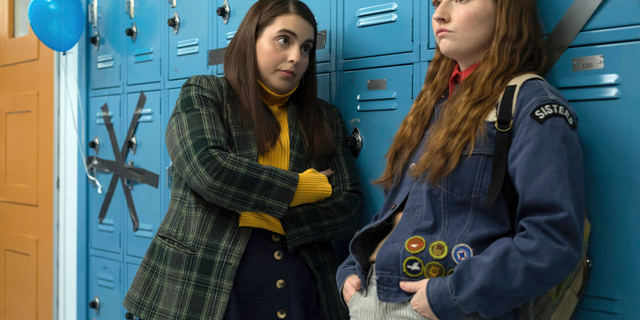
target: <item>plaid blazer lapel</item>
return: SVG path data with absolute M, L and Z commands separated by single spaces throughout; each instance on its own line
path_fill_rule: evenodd
M 242 125 L 237 117 L 233 116 L 231 110 L 237 108 L 236 103 L 228 103 L 226 111 L 228 115 L 227 117 L 228 121 L 230 145 L 230 152 L 235 154 L 240 157 L 251 160 L 258 163 L 258 149 L 253 131 L 249 128 Z
M 289 171 L 300 173 L 304 171 L 308 168 L 308 162 L 305 156 L 305 146 L 304 137 L 297 120 L 297 114 L 298 108 L 296 104 L 292 102 L 289 102 L 288 107 L 288 120 L 289 132 L 290 148 Z

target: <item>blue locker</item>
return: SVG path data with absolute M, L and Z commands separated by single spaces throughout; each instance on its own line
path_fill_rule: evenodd
M 210 29 L 208 25 L 209 1 L 203 0 L 192 0 L 190 1 L 181 1 L 177 2 L 176 7 L 170 9 L 168 18 L 173 20 L 174 27 L 168 27 L 167 33 L 169 38 L 169 80 L 182 79 L 198 74 L 209 73 L 207 67 L 208 33 Z
M 637 270 L 640 260 L 638 256 L 628 253 L 637 251 L 637 232 L 640 228 L 639 212 L 640 202 L 636 192 L 640 189 L 640 176 L 635 173 L 640 162 L 640 150 L 637 138 L 640 134 L 637 121 L 640 117 L 640 91 L 638 90 L 640 67 L 636 62 L 640 51 L 640 41 L 617 44 L 572 48 L 565 53 L 548 75 L 548 80 L 561 91 L 577 112 L 584 155 L 587 212 L 592 224 L 589 252 L 589 257 L 592 262 L 590 280 L 577 312 L 579 320 L 629 319 L 636 318 L 640 311 L 636 298 L 640 282 Z
M 303 1 L 311 10 L 315 16 L 317 24 L 317 29 L 319 33 L 323 32 L 326 36 L 326 41 L 323 49 L 316 50 L 316 62 L 319 63 L 329 62 L 331 58 L 330 38 L 331 36 L 331 0 L 309 0 Z M 318 47 L 319 43 L 315 46 Z
M 122 319 L 125 317 L 121 313 L 122 308 L 121 283 L 121 267 L 120 262 L 114 261 L 92 256 L 89 259 L 89 285 L 87 301 L 95 301 L 99 302 L 99 308 L 94 308 L 90 310 L 87 319 L 92 320 L 107 320 Z
M 598 9 L 587 23 L 582 30 L 585 31 L 635 25 L 640 25 L 640 1 L 634 0 L 612 0 L 608 1 L 604 0 L 600 5 Z M 538 0 L 537 2 L 542 24 L 543 34 L 549 35 L 574 1 Z
M 145 92 L 147 100 L 141 113 L 134 135 L 136 143 L 135 154 L 130 147 L 126 161 L 132 165 L 163 176 L 161 159 L 164 142 L 162 132 L 161 95 L 160 91 Z M 125 211 L 125 225 L 126 253 L 130 256 L 143 258 L 161 221 L 162 216 L 161 185 L 156 188 L 149 185 L 130 181 L 130 190 L 140 224 L 138 230 L 134 232 L 131 220 L 128 215 L 128 211 Z M 127 104 L 125 120 L 128 130 L 128 125 L 131 121 L 140 93 L 132 93 L 127 95 Z
M 222 48 L 227 47 L 237 30 L 239 26 L 249 9 L 256 1 L 252 0 L 243 1 L 237 0 L 228 1 L 229 7 L 228 20 L 226 24 L 221 16 L 216 16 L 215 18 L 217 29 L 217 48 Z M 222 63 L 217 68 L 217 75 L 224 75 L 224 68 Z M 222 8 L 225 0 L 218 0 L 217 2 L 218 8 Z
M 88 25 L 87 33 L 90 38 L 89 42 L 93 42 L 96 44 L 89 44 L 87 49 L 90 62 L 90 81 L 92 89 L 100 89 L 120 86 L 121 82 L 121 64 L 123 40 L 121 25 L 122 10 L 121 1 L 115 0 L 89 0 L 88 2 L 92 4 L 88 11 L 95 13 L 96 23 Z M 92 10 L 94 5 L 96 9 Z
M 329 73 L 324 73 L 322 74 L 318 74 L 317 77 L 318 90 L 317 97 L 330 103 L 331 103 L 331 74 Z
M 105 218 L 101 224 L 98 219 L 99 213 L 105 199 L 113 174 L 102 171 L 90 170 L 90 174 L 94 175 L 102 186 L 102 193 L 98 193 L 98 187 L 90 184 L 88 188 L 88 217 L 91 248 L 117 253 L 121 253 L 121 241 L 122 219 L 124 200 L 123 192 L 120 181 L 118 181 Z M 96 156 L 102 159 L 115 161 L 113 150 L 110 138 L 102 116 L 101 106 L 107 102 L 110 112 L 110 119 L 113 124 L 119 151 L 123 143 L 123 137 L 121 133 L 120 114 L 120 95 L 96 97 L 90 99 L 88 118 L 88 140 L 98 139 L 99 144 L 98 153 L 93 149 L 87 149 L 87 156 Z
M 414 71 L 419 74 L 420 70 L 414 70 L 418 64 L 363 70 L 343 72 L 341 84 L 344 109 L 343 117 L 349 134 L 357 127 L 362 135 L 364 140 L 361 152 L 356 161 L 359 176 L 365 197 L 363 212 L 362 223 L 369 222 L 375 213 L 379 211 L 383 203 L 383 195 L 380 188 L 371 184 L 371 181 L 377 179 L 383 172 L 385 165 L 384 158 L 391 144 L 391 140 L 411 107 L 414 94 Z
M 414 15 L 418 15 L 419 2 L 411 0 L 398 0 L 391 2 L 378 0 L 374 1 L 366 0 L 339 0 L 339 6 L 343 7 L 343 30 L 341 30 L 342 39 L 338 40 L 343 44 L 342 55 L 344 60 L 403 53 L 410 53 L 414 51 L 414 37 L 419 39 L 419 34 L 414 34 Z
M 162 40 L 161 35 L 166 25 L 161 17 L 163 16 L 164 3 L 150 0 L 136 0 L 133 10 L 133 14 L 129 13 L 126 14 L 125 25 L 126 30 L 133 30 L 135 26 L 135 34 L 128 37 L 125 33 L 121 36 L 126 37 L 127 57 L 127 83 L 130 85 L 157 82 L 161 81 L 161 59 L 163 51 L 161 47 Z

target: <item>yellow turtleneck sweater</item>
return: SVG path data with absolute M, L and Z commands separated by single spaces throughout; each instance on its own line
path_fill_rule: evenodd
M 281 129 L 280 134 L 276 143 L 269 152 L 263 155 L 259 155 L 258 161 L 260 164 L 272 166 L 280 169 L 289 170 L 290 147 L 287 106 L 285 105 L 289 98 L 297 88 L 297 85 L 289 92 L 283 95 L 279 95 L 271 91 L 259 81 L 261 99 L 271 110 L 280 124 Z M 299 180 L 296 191 L 290 205 L 292 207 L 303 204 L 319 202 L 330 196 L 332 192 L 331 186 L 328 182 L 327 177 L 314 169 L 309 169 L 299 174 Z M 239 227 L 247 227 L 262 228 L 280 234 L 285 234 L 280 220 L 266 214 L 257 212 L 243 212 L 240 216 Z

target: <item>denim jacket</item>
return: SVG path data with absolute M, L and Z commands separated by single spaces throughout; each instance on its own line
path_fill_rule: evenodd
M 508 156 L 508 173 L 519 196 L 515 221 L 511 223 L 503 191 L 492 205 L 484 206 L 491 176 L 496 128 L 493 122 L 486 122 L 486 136 L 477 140 L 470 155 L 471 147 L 464 151 L 456 168 L 435 185 L 409 174 L 411 165 L 407 165 L 397 185 L 387 191 L 381 211 L 350 242 L 350 255 L 337 271 L 337 283 L 340 291 L 349 275 L 358 275 L 365 289 L 370 253 L 388 233 L 393 214 L 404 202 L 403 217 L 378 252 L 375 264 L 378 298 L 384 302 L 403 302 L 411 299 L 413 295 L 400 289 L 399 282 L 425 280 L 425 274 L 434 271 L 435 277 L 431 277 L 425 289 L 430 306 L 439 320 L 457 320 L 474 313 L 486 319 L 517 319 L 519 306 L 551 289 L 567 277 L 579 260 L 582 247 L 584 215 L 584 186 L 582 153 L 575 112 L 555 88 L 541 80 L 530 80 L 523 85 L 519 94 L 512 129 L 512 143 Z M 420 148 L 412 157 L 410 163 L 417 163 L 431 132 L 427 130 Z M 423 272 L 417 276 L 415 270 L 432 262 L 438 262 L 445 270 L 423 268 Z M 425 250 L 411 254 L 408 241 L 412 237 Z M 444 101 L 445 97 L 437 103 L 434 118 L 436 123 Z M 434 251 L 447 256 L 430 254 L 430 246 L 438 243 L 440 249 Z M 457 244 L 471 250 L 453 252 Z

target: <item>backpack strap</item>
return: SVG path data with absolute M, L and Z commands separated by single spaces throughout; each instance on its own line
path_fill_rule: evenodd
M 487 206 L 491 205 L 496 199 L 502 189 L 503 185 L 508 208 L 512 224 L 515 224 L 515 216 L 518 200 L 518 195 L 510 178 L 507 173 L 507 166 L 508 154 L 511 143 L 511 129 L 519 92 L 523 84 L 527 81 L 533 79 L 545 79 L 537 75 L 529 73 L 518 76 L 510 81 L 500 98 L 497 112 L 497 116 L 493 112 L 485 119 L 490 122 L 494 122 L 497 130 L 495 138 L 493 164 L 492 173 L 485 204 Z

